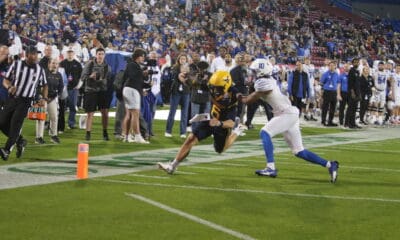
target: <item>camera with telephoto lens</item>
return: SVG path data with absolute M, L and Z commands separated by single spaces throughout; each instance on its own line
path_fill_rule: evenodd
M 151 68 L 157 66 L 157 60 L 153 59 L 148 59 L 145 64 L 145 69 L 143 70 L 147 70 L 148 74 L 149 75 L 158 74 L 159 72 L 160 71 L 155 71 Z

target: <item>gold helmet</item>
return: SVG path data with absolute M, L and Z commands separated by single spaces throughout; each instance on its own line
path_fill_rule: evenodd
M 230 74 L 228 71 L 218 70 L 211 77 L 208 83 L 209 88 L 211 93 L 213 97 L 218 97 L 227 93 L 229 89 L 232 85 L 232 79 Z

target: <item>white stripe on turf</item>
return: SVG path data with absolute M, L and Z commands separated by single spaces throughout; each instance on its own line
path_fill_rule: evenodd
M 153 176 L 149 175 L 133 174 L 129 174 L 129 176 L 141 177 L 145 178 L 149 178 L 162 179 L 167 179 L 171 177 L 166 176 Z
M 190 220 L 197 223 L 201 224 L 216 230 L 219 231 L 223 232 L 240 239 L 248 240 L 252 240 L 255 239 L 250 236 L 233 230 L 217 224 L 203 219 L 174 208 L 168 206 L 150 199 L 137 194 L 129 193 L 125 193 L 125 195 L 149 204 L 164 210 L 171 213 L 175 214 Z
M 240 167 L 241 166 L 248 166 L 245 164 L 241 164 L 229 163 L 217 162 L 212 163 L 215 165 L 230 166 Z
M 380 168 L 365 167 L 359 166 L 354 166 L 342 165 L 341 163 L 340 168 L 341 169 L 351 169 L 370 170 L 376 171 L 393 172 L 400 172 L 400 169 Z M 311 163 L 305 162 L 304 163 L 298 162 L 299 163 L 288 161 L 279 161 L 280 159 L 274 163 L 279 166 L 279 164 L 290 165 L 294 165 L 311 166 L 315 167 L 315 165 Z M 248 162 L 264 164 L 265 166 L 265 161 L 263 160 L 257 161 L 259 160 L 233 160 L 236 162 L 242 163 Z
M 309 198 L 334 199 L 344 200 L 365 201 L 383 202 L 387 202 L 400 203 L 400 199 L 375 198 L 371 197 L 357 197 L 347 196 L 325 195 L 311 194 L 301 193 L 279 192 L 268 191 L 247 189 L 242 189 L 224 188 L 203 186 L 185 185 L 180 185 L 157 183 L 150 183 L 131 181 L 123 180 L 101 179 L 94 179 L 92 180 L 106 182 L 127 184 L 149 186 L 164 187 L 179 188 L 197 190 L 202 190 L 217 191 L 228 192 L 255 193 L 275 195 L 286 196 L 298 197 Z

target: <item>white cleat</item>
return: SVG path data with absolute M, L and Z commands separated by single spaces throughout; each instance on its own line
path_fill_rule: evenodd
M 165 172 L 169 174 L 173 174 L 173 172 L 177 169 L 173 168 L 174 167 L 170 164 L 172 163 L 166 163 L 158 162 L 157 164 L 159 169 L 161 169 L 165 171 Z
M 149 144 L 150 142 L 145 140 L 142 136 L 138 137 L 135 137 L 135 138 L 134 142 L 142 144 Z
M 172 134 L 171 133 L 167 133 L 167 131 L 164 135 L 165 137 L 170 138 L 172 137 Z

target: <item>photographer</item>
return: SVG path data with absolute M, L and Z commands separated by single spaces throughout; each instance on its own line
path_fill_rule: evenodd
M 208 62 L 203 61 L 199 61 L 201 56 L 197 53 L 193 53 L 192 56 L 193 63 L 189 65 L 191 71 L 190 78 L 192 78 L 191 101 L 191 117 L 193 117 L 197 114 L 205 113 L 209 113 L 211 108 L 210 98 L 210 94 L 209 89 L 207 85 L 209 79 L 211 75 L 207 70 L 209 66 Z M 192 129 L 194 129 L 198 123 L 194 122 L 192 125 Z
M 96 51 L 96 57 L 92 60 L 87 63 L 82 71 L 82 75 L 81 80 L 85 82 L 84 89 L 85 94 L 84 97 L 84 109 L 87 114 L 86 131 L 86 135 L 85 139 L 90 142 L 91 136 L 91 131 L 93 118 L 95 110 L 100 110 L 102 118 L 103 132 L 103 140 L 108 141 L 109 139 L 107 131 L 108 123 L 108 110 L 110 105 L 111 99 L 107 97 L 107 84 L 111 75 L 111 68 L 105 61 L 105 50 L 102 48 L 98 48 Z
M 172 82 L 170 102 L 170 109 L 167 122 L 166 128 L 165 137 L 172 137 L 172 130 L 174 123 L 175 116 L 178 105 L 181 105 L 180 133 L 180 138 L 186 138 L 186 130 L 188 118 L 188 112 L 190 97 L 190 88 L 188 78 L 189 69 L 187 56 L 184 54 L 180 54 L 177 58 L 176 64 L 172 68 Z
M 158 99 L 161 99 L 161 72 L 159 67 L 157 64 L 157 52 L 153 51 L 149 53 L 149 58 L 147 62 L 147 66 L 149 83 L 151 89 L 148 93 L 143 99 L 144 105 L 147 105 L 149 111 L 142 111 L 142 114 L 147 123 L 148 136 L 154 136 L 153 130 L 152 126 L 155 115 L 157 104 Z M 142 110 L 148 110 L 146 108 Z

